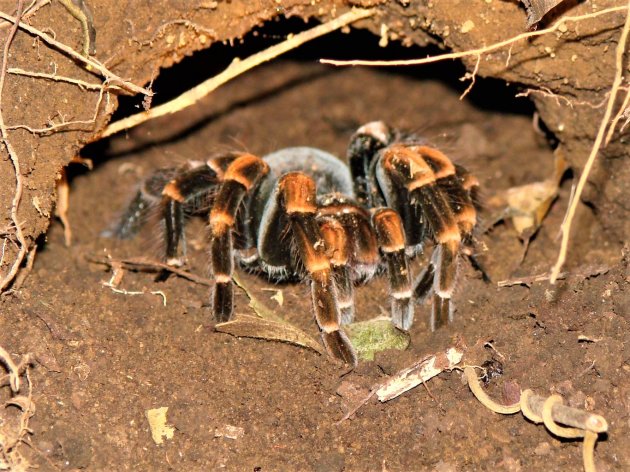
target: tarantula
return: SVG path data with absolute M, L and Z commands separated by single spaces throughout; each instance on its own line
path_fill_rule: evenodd
M 302 279 L 310 283 L 314 313 L 326 349 L 333 356 L 347 363 L 356 364 L 355 352 L 342 327 L 354 318 L 353 288 L 355 283 L 366 281 L 379 271 L 386 272 L 389 279 L 392 323 L 407 331 L 414 320 L 414 300 L 421 300 L 433 292 L 430 328 L 435 329 L 452 319 L 451 298 L 456 280 L 459 254 L 471 248 L 477 216 L 474 201 L 479 182 L 462 167 L 452 163 L 447 156 L 416 135 L 399 133 L 378 120 L 360 127 L 351 139 L 348 150 L 349 167 L 332 154 L 314 148 L 298 147 L 283 149 L 260 158 L 248 153 L 227 153 L 202 162 L 191 162 L 183 168 L 160 170 L 146 181 L 128 208 L 114 234 L 124 239 L 137 233 L 148 211 L 157 207 L 163 220 L 166 262 L 178 266 L 185 262 L 185 220 L 187 215 L 203 209 L 209 213 L 210 269 L 215 282 L 211 295 L 211 305 L 216 321 L 228 321 L 233 315 L 233 273 L 235 260 L 243 267 L 265 273 L 275 280 Z M 428 240 L 436 245 L 428 266 L 413 280 L 409 267 L 409 260 L 419 254 Z

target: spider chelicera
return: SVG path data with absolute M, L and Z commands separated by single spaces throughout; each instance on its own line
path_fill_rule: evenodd
M 422 138 L 394 130 L 378 120 L 360 127 L 352 137 L 348 150 L 348 166 L 336 157 L 319 149 L 304 147 L 282 149 L 261 158 L 248 153 L 227 153 L 202 162 L 190 162 L 183 168 L 162 169 L 146 180 L 128 208 L 115 231 L 116 237 L 125 238 L 136 235 L 150 209 L 158 208 L 163 222 L 166 262 L 172 265 L 182 265 L 185 260 L 185 222 L 187 215 L 201 211 L 209 213 L 210 270 L 215 281 L 210 303 L 217 322 L 229 321 L 233 314 L 233 273 L 235 260 L 245 268 L 265 273 L 275 280 L 300 279 L 310 284 L 314 314 L 326 349 L 334 357 L 350 364 L 356 364 L 356 353 L 342 327 L 354 319 L 353 285 L 369 280 L 376 272 L 386 272 L 389 280 L 392 324 L 404 330 L 409 330 L 414 318 L 414 302 L 433 294 L 430 328 L 434 329 L 452 320 L 451 298 L 456 281 L 459 255 L 470 251 L 477 217 L 475 203 L 478 180 Z M 435 246 L 428 266 L 414 279 L 409 268 L 410 259 L 419 254 L 428 240 Z

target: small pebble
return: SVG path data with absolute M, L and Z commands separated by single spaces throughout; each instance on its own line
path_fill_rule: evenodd
M 538 444 L 534 450 L 534 454 L 538 456 L 542 456 L 547 455 L 551 452 L 551 447 L 549 443 L 547 442 L 542 442 Z

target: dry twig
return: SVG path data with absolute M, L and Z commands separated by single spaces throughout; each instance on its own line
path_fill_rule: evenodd
M 368 394 L 362 399 L 341 418 L 337 423 L 338 424 L 350 418 L 375 395 L 380 402 L 386 402 L 399 396 L 411 389 L 419 385 L 424 383 L 443 372 L 452 370 L 462 359 L 465 348 L 463 341 L 458 341 L 455 346 L 449 348 L 442 352 L 426 356 L 416 362 L 411 366 L 401 370 L 381 383 L 374 385 Z
M 149 294 L 154 295 L 158 295 L 162 298 L 163 306 L 166 306 L 167 302 L 166 294 L 162 290 L 148 291 L 131 291 L 124 289 L 118 288 L 124 276 L 123 263 L 111 261 L 110 266 L 112 269 L 112 275 L 109 281 L 102 281 L 102 285 L 109 288 L 113 292 L 118 294 L 134 296 L 135 295 L 144 295 Z
M 57 72 L 51 73 L 53 74 L 48 73 L 29 71 L 19 68 L 9 68 L 8 73 L 10 74 L 29 77 L 45 79 L 57 82 L 62 82 L 76 85 L 82 89 L 93 90 L 101 90 L 105 87 L 103 83 L 93 83 L 70 77 L 60 76 L 55 73 Z M 107 87 L 111 90 L 121 90 L 121 87 L 114 85 L 110 85 Z
M 162 116 L 175 113 L 193 105 L 220 86 L 249 70 L 261 64 L 277 57 L 309 41 L 343 27 L 358 20 L 371 16 L 374 11 L 361 9 L 355 9 L 326 23 L 290 37 L 282 42 L 242 60 L 236 60 L 221 73 L 205 81 L 199 85 L 187 91 L 175 99 L 146 111 L 126 118 L 110 124 L 102 133 L 100 137 L 106 137 L 136 126 L 147 121 Z
M 87 257 L 88 261 L 98 264 L 106 265 L 114 269 L 120 268 L 133 271 L 156 272 L 167 271 L 198 284 L 208 286 L 214 285 L 214 281 L 210 279 L 202 277 L 192 273 L 164 263 L 141 257 L 137 258 L 121 259 L 114 259 L 110 257 L 103 258 L 91 257 Z
M 528 287 L 534 283 L 549 280 L 552 274 L 546 273 L 536 275 L 519 277 L 500 281 L 497 284 L 498 287 L 510 287 L 516 285 L 524 285 Z M 607 266 L 588 266 L 578 271 L 569 273 L 564 272 L 557 275 L 557 280 L 565 279 L 567 276 L 576 277 L 584 279 L 607 273 L 611 268 Z

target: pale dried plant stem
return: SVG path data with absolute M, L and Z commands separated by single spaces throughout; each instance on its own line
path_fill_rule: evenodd
M 236 60 L 222 72 L 168 102 L 141 113 L 126 118 L 113 123 L 106 127 L 100 137 L 106 137 L 136 126 L 147 121 L 162 116 L 175 113 L 193 105 L 219 87 L 247 71 L 261 64 L 277 57 L 307 42 L 348 25 L 356 21 L 373 15 L 373 10 L 354 9 L 330 21 L 288 38 L 282 42 L 242 60 Z
M 625 23 L 620 35 L 619 41 L 616 50 L 616 70 L 606 108 L 590 153 L 577 185 L 576 190 L 571 199 L 569 205 L 565 218 L 560 228 L 562 236 L 560 251 L 556 262 L 551 271 L 550 283 L 554 284 L 559 276 L 562 267 L 566 259 L 568 248 L 571 227 L 580 199 L 594 163 L 602 144 L 608 125 L 612 126 L 616 123 L 610 123 L 613 109 L 623 77 L 623 61 L 630 25 L 630 0 L 625 8 L 627 10 Z
M 19 21 L 14 17 L 0 11 L 0 18 L 19 26 L 19 28 L 34 36 L 38 37 L 53 48 L 58 50 L 75 60 L 83 64 L 86 68 L 92 72 L 96 72 L 108 80 L 112 85 L 116 85 L 130 92 L 143 94 L 151 97 L 154 94 L 149 90 L 139 86 L 120 77 L 112 72 L 94 58 L 84 56 L 70 47 L 56 40 L 49 35 L 23 22 Z

